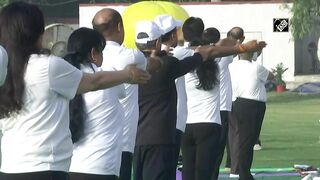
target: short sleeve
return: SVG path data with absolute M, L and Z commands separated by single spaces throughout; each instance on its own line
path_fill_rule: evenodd
M 131 49 L 123 48 L 121 52 L 120 50 L 120 54 L 117 59 L 113 60 L 115 61 L 114 64 L 116 70 L 123 70 L 127 65 L 134 64 L 138 67 L 137 68 L 144 70 L 146 69 L 146 61 L 147 61 L 143 53 L 137 50 L 133 49 Z
M 269 72 L 266 68 L 262 66 L 257 64 L 258 79 L 265 83 L 267 80 L 269 73 Z
M 189 49 L 185 47 L 183 47 L 179 46 L 175 48 L 172 53 L 173 53 L 173 56 L 180 60 L 182 60 L 187 57 L 195 55 L 194 54 L 194 50 L 190 49 Z
M 3 84 L 5 81 L 7 73 L 8 57 L 6 52 L 3 47 L 0 46 L 0 86 L 3 85 Z
M 67 98 L 68 99 L 72 99 L 76 94 L 79 85 L 82 78 L 83 73 L 79 70 L 64 60 L 60 58 L 54 56 L 50 56 L 49 63 L 49 79 L 50 89 Z
M 137 65 L 137 68 L 144 70 L 146 70 L 147 62 L 146 58 L 142 52 L 138 50 L 133 50 L 134 59 L 135 63 L 133 63 Z

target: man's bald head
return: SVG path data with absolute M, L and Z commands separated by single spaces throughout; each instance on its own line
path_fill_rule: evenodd
M 103 34 L 105 38 L 111 36 L 117 31 L 119 30 L 119 25 L 123 27 L 122 20 L 120 13 L 113 9 L 109 8 L 104 8 L 96 13 L 92 21 L 93 28 Z
M 241 42 L 243 41 L 245 37 L 244 36 L 244 32 L 242 28 L 238 27 L 233 27 L 228 33 L 227 35 L 229 39 L 230 38 L 235 40 L 239 40 Z
M 245 60 L 252 61 L 253 57 L 253 54 L 255 53 L 251 52 L 247 52 L 239 54 L 239 59 L 241 60 Z

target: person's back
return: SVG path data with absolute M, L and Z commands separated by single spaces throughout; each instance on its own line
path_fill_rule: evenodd
M 137 24 L 136 33 L 136 42 L 137 46 L 149 59 L 148 67 L 151 62 L 161 62 L 160 67 L 151 71 L 151 79 L 145 85 L 139 85 L 139 121 L 136 142 L 134 161 L 134 170 L 135 178 L 149 180 L 161 179 L 166 180 L 172 180 L 175 176 L 175 166 L 174 168 L 175 154 L 176 124 L 177 112 L 177 95 L 175 82 L 176 78 L 180 77 L 202 62 L 202 57 L 199 53 L 180 62 L 177 58 L 164 54 L 159 57 L 154 57 L 154 52 L 160 52 L 160 40 L 161 32 L 156 24 L 150 21 L 142 21 Z M 152 164 L 156 165 L 153 169 Z
M 234 99 L 238 97 L 244 98 L 251 99 L 264 102 L 266 101 L 266 94 L 265 83 L 268 77 L 269 71 L 265 68 L 257 63 L 253 63 L 249 61 L 245 60 L 240 60 L 233 62 L 230 66 L 230 71 L 232 80 L 233 98 Z
M 240 60 L 235 62 L 230 65 L 230 70 L 232 82 L 233 94 L 232 115 L 234 124 L 237 132 L 237 136 L 235 136 L 233 144 L 234 157 L 231 157 L 232 166 L 236 171 L 238 170 L 240 179 L 250 180 L 254 179 L 250 172 L 253 159 L 253 148 L 259 136 L 266 108 L 266 90 L 264 85 L 267 79 L 273 77 L 271 73 L 264 67 L 256 63 L 252 63 L 253 52 L 249 53 L 243 53 L 239 55 Z
M 2 119 L 2 129 L 3 133 L 2 142 L 6 146 L 2 146 L 2 162 L 1 171 L 8 172 L 15 172 L 15 168 L 26 172 L 45 169 L 50 165 L 50 169 L 59 171 L 66 171 L 69 169 L 70 159 L 72 155 L 72 144 L 69 131 L 65 131 L 64 127 L 68 127 L 68 103 L 67 99 L 72 99 L 77 90 L 77 86 L 69 85 L 64 82 L 70 82 L 79 83 L 81 79 L 81 73 L 74 71 L 73 67 L 62 59 L 54 56 L 44 55 L 31 55 L 25 74 L 25 80 L 26 86 L 24 96 L 24 105 L 20 112 L 14 116 Z M 63 76 L 56 76 L 63 72 L 70 74 Z M 32 161 L 35 159 L 39 159 L 39 161 Z M 60 114 L 55 112 L 60 110 Z M 19 150 L 24 149 L 24 151 Z
M 142 70 L 146 70 L 146 60 L 143 54 L 139 51 L 135 49 L 128 49 L 121 45 L 124 39 L 124 32 L 122 18 L 119 12 L 113 9 L 109 8 L 104 8 L 96 13 L 94 17 L 92 22 L 93 28 L 99 31 L 103 35 L 106 42 L 106 47 L 103 53 L 104 57 L 104 61 L 102 65 L 103 69 L 119 70 L 123 70 L 129 65 L 134 64 L 138 68 Z M 119 179 L 123 180 L 127 180 L 131 179 L 132 159 L 133 151 L 134 153 L 135 140 L 139 115 L 138 96 L 138 86 L 130 84 L 124 84 L 125 93 L 124 97 L 120 98 L 120 101 L 123 107 L 124 118 L 122 118 L 123 123 L 122 124 L 122 151 L 120 174 Z
M 85 102 L 85 107 L 86 119 L 84 122 L 84 128 L 82 137 L 78 141 L 74 143 L 74 148 L 71 166 L 70 167 L 70 172 L 76 172 L 92 174 L 98 174 L 119 175 L 119 166 L 116 165 L 121 161 L 122 135 L 122 120 L 124 117 L 123 108 L 119 101 L 119 95 L 124 94 L 122 86 L 116 86 L 108 89 L 91 92 L 83 94 L 83 98 Z M 81 70 L 86 73 L 94 73 L 102 70 L 92 64 L 91 66 L 87 65 L 81 65 Z M 92 66 L 94 70 L 93 72 Z
M 173 135 L 175 131 L 176 116 L 176 112 L 177 94 L 175 84 L 175 77 L 173 73 L 176 61 L 179 61 L 175 58 L 170 56 L 163 56 L 161 58 L 163 62 L 162 67 L 156 72 L 152 74 L 150 81 L 146 84 L 139 86 L 139 106 L 141 110 L 140 113 L 137 140 L 136 144 L 174 144 L 175 139 Z M 149 122 L 152 120 L 152 123 Z
M 198 76 L 194 73 L 189 73 L 185 75 L 186 89 L 188 99 L 187 104 L 188 102 L 188 113 L 187 124 L 196 123 L 200 120 L 202 121 L 200 122 L 214 122 L 218 124 L 221 124 L 219 111 L 220 111 L 220 107 L 219 84 L 215 85 L 211 90 L 206 91 L 200 88 L 196 88 L 196 87 L 199 83 Z

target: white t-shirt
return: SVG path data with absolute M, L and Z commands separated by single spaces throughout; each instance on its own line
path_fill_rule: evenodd
M 255 100 L 259 101 L 266 102 L 267 98 L 265 86 L 265 84 L 269 74 L 269 71 L 264 67 L 256 63 L 253 63 L 247 60 L 238 60 L 229 65 L 230 70 L 231 78 L 233 93 L 233 101 L 238 97 Z
M 185 80 L 186 86 L 188 111 L 187 124 L 198 123 L 215 123 L 221 125 L 220 108 L 220 98 L 219 94 L 220 91 L 219 84 L 215 85 L 213 89 L 206 91 L 201 89 L 197 89 L 196 86 L 197 85 L 199 81 L 197 76 L 196 73 L 189 73 L 185 75 Z
M 2 157 L 1 172 L 8 173 L 19 173 L 43 171 L 53 170 L 54 171 L 63 171 L 68 172 L 72 154 L 72 145 L 71 136 L 69 128 L 69 102 L 75 95 L 82 77 L 82 72 L 77 69 L 64 60 L 60 58 L 50 55 L 31 55 L 26 70 L 24 79 L 25 81 L 24 105 L 18 114 L 14 114 L 9 118 L 1 119 L 3 135 L 1 145 Z
M 123 135 L 122 139 L 123 145 L 122 151 L 130 152 L 134 152 L 135 141 L 139 116 L 138 93 L 138 85 L 124 84 L 125 88 L 125 92 L 126 96 L 122 99 L 119 100 L 123 106 L 125 115 L 124 119 L 123 128 Z M 103 69 L 107 68 L 111 68 L 115 70 L 123 70 L 127 65 L 132 64 L 136 64 L 137 68 L 145 70 L 146 68 L 147 61 L 143 53 L 138 50 L 133 49 L 129 49 L 119 45 L 118 43 L 111 41 L 107 41 L 106 46 L 103 53 L 104 59 L 102 66 Z
M 232 87 L 230 74 L 229 69 L 229 64 L 232 63 L 233 60 L 233 56 L 225 56 L 227 57 L 222 57 L 218 62 L 219 70 L 220 88 L 220 110 L 223 111 L 231 111 L 232 103 Z
M 0 47 L 0 85 L 1 87 L 4 83 L 6 78 L 7 70 L 8 60 L 8 56 L 5 50 L 1 45 Z
M 187 98 L 185 84 L 185 78 L 183 75 L 175 80 L 177 93 L 177 116 L 176 129 L 178 129 L 182 131 L 183 133 L 185 130 L 188 112 L 187 102 Z M 187 57 L 192 56 L 194 53 L 194 51 L 185 47 L 179 46 L 175 47 L 172 52 L 174 57 L 175 57 L 180 60 L 182 60 Z
M 87 118 L 84 123 L 84 133 L 80 140 L 74 144 L 73 155 L 70 168 L 70 172 L 74 172 L 91 174 L 112 175 L 119 176 L 119 168 L 118 163 L 121 159 L 122 119 L 124 118 L 123 108 L 119 101 L 119 96 L 125 92 L 123 86 L 116 86 L 104 90 L 100 90 L 83 94 L 83 96 L 85 103 L 85 109 L 87 116 Z M 92 73 L 102 71 L 101 68 L 98 68 L 92 63 L 93 70 L 89 65 L 81 65 L 81 70 L 86 73 Z

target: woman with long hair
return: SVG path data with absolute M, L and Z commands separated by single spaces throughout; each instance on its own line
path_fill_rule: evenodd
M 70 101 L 70 127 L 74 144 L 73 155 L 71 161 L 70 171 L 69 175 L 71 180 L 84 180 L 88 179 L 95 180 L 115 180 L 119 176 L 122 147 L 121 145 L 122 129 L 123 128 L 122 121 L 124 117 L 124 111 L 118 97 L 125 97 L 124 85 L 87 93 L 81 95 L 77 95 L 74 99 Z M 101 71 L 100 67 L 102 63 L 102 51 L 105 45 L 104 37 L 99 34 L 98 31 L 86 28 L 80 28 L 72 33 L 68 41 L 68 50 L 70 53 L 64 58 L 70 63 L 82 71 L 88 73 L 95 73 Z
M 185 80 L 187 99 L 188 113 L 185 132 L 182 139 L 183 174 L 183 180 L 198 180 L 211 179 L 212 172 L 217 156 L 220 134 L 220 128 L 221 122 L 220 118 L 219 89 L 219 70 L 218 65 L 214 58 L 210 58 L 192 71 L 185 75 Z M 185 38 L 189 41 L 189 45 L 194 46 L 209 44 L 201 38 L 204 28 L 204 24 L 200 18 L 189 18 L 185 23 L 182 28 Z
M 44 30 L 44 18 L 40 9 L 34 5 L 22 2 L 14 2 L 4 7 L 3 7 L 0 13 L 0 44 L 3 45 L 7 52 L 9 61 L 7 78 L 4 84 L 0 89 L 0 127 L 3 134 L 1 145 L 2 157 L 0 179 L 4 179 L 9 180 L 13 179 L 18 180 L 39 179 L 62 180 L 67 179 L 67 173 L 69 169 L 73 149 L 72 146 L 71 134 L 69 128 L 69 102 L 75 95 L 95 90 L 108 88 L 125 82 L 138 83 L 145 83 L 149 78 L 148 74 L 133 67 L 127 68 L 126 70 L 115 72 L 110 72 L 84 73 L 74 67 L 64 60 L 49 54 L 41 54 L 41 43 Z

